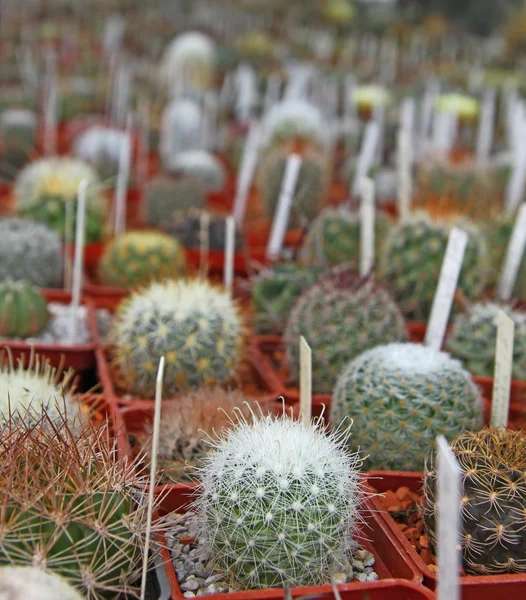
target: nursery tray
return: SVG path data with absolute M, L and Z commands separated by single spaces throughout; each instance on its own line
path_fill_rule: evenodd
M 19 358 L 27 359 L 32 350 L 38 355 L 48 359 L 51 365 L 56 368 L 72 368 L 76 371 L 83 372 L 92 369 L 95 365 L 95 349 L 96 331 L 92 328 L 93 318 L 91 314 L 93 307 L 88 298 L 83 297 L 80 304 L 87 307 L 87 323 L 93 340 L 88 344 L 70 345 L 36 342 L 15 341 L 7 338 L 0 340 L 0 346 L 9 349 L 15 361 Z M 50 302 L 68 304 L 71 300 L 71 293 L 63 290 L 42 289 L 43 296 Z
M 464 575 L 460 577 L 463 600 L 491 600 L 516 600 L 526 596 L 526 575 L 514 574 L 506 574 L 504 575 L 484 575 L 480 576 Z M 387 507 L 381 495 L 372 497 L 372 503 L 385 523 L 396 536 L 399 546 L 407 555 L 423 576 L 424 585 L 432 589 L 437 586 L 437 576 L 427 565 L 404 535 L 396 521 L 387 511 Z M 420 473 L 389 471 L 371 471 L 367 476 L 367 484 L 380 494 L 384 493 L 389 490 L 395 491 L 402 487 L 407 487 L 411 492 L 418 493 L 422 490 L 423 477 Z

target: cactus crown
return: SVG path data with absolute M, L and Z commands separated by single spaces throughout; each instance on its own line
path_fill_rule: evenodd
M 452 437 L 467 429 L 478 429 L 482 424 L 482 399 L 468 372 L 463 369 L 460 362 L 451 358 L 448 354 L 417 344 L 395 344 L 376 347 L 362 354 L 343 369 L 335 386 L 331 408 L 331 420 L 336 423 L 347 417 L 352 417 L 358 433 L 352 444 L 361 444 L 370 457 L 370 468 L 386 470 L 421 470 L 425 454 L 434 441 L 437 435 L 442 434 Z
M 176 154 L 170 164 L 170 172 L 178 173 L 191 176 L 201 184 L 202 184 L 206 191 L 220 191 L 225 188 L 226 178 L 226 174 L 225 169 L 221 162 L 212 154 L 204 150 L 189 150 Z
M 176 155 L 181 152 L 185 152 L 191 150 L 198 150 L 201 143 L 201 138 L 202 112 L 198 103 L 188 99 L 175 99 L 166 106 L 163 112 L 161 127 L 161 135 L 159 149 L 164 168 L 169 172 L 173 170 L 172 163 Z
M 323 147 L 326 142 L 326 136 L 322 114 L 316 106 L 304 100 L 286 100 L 274 105 L 264 119 L 263 126 L 262 141 L 265 146 L 296 139 L 300 139 L 316 143 Z
M 504 573 L 526 573 L 525 555 L 526 551 L 526 519 L 524 508 L 526 501 L 526 482 L 524 476 L 526 469 L 526 432 L 487 428 L 477 432 L 467 432 L 454 439 L 450 446 L 462 469 L 461 490 L 461 526 L 460 544 L 462 551 L 464 568 L 468 574 L 481 575 L 492 575 Z M 424 514 L 427 532 L 432 542 L 436 543 L 435 529 L 438 515 L 437 496 L 437 473 L 433 456 L 424 471 Z
M 201 487 L 197 504 L 201 521 L 200 539 L 211 558 L 215 558 L 220 566 L 231 572 L 241 584 L 250 588 L 282 585 L 293 586 L 316 584 L 329 580 L 329 570 L 338 563 L 359 521 L 358 511 L 363 498 L 359 480 L 360 457 L 347 451 L 348 428 L 326 431 L 321 420 L 311 426 L 292 420 L 285 415 L 278 417 L 257 415 L 250 422 L 240 417 L 236 427 L 226 430 L 214 443 L 214 451 L 208 454 L 200 471 Z
M 476 118 L 480 111 L 480 104 L 478 100 L 469 96 L 455 93 L 445 94 L 438 97 L 435 102 L 435 109 L 440 112 L 451 112 L 462 118 L 469 119 Z
M 352 102 L 359 107 L 369 107 L 382 106 L 388 104 L 390 100 L 390 94 L 385 87 L 377 85 L 364 85 L 362 86 L 358 86 L 354 91 L 352 98 Z

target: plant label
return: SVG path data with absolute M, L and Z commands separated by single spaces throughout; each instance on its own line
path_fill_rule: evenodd
M 256 122 L 252 122 L 245 144 L 241 166 L 238 174 L 236 195 L 232 214 L 239 228 L 243 223 L 248 197 L 257 165 L 261 141 L 261 126 Z
M 409 214 L 410 208 L 412 189 L 411 164 L 411 156 L 410 143 L 411 137 L 408 130 L 406 130 L 401 127 L 398 134 L 397 171 L 398 178 L 397 181 L 398 206 L 399 214 L 401 219 L 405 218 Z
M 497 323 L 497 334 L 495 360 L 495 366 L 490 423 L 492 427 L 507 427 L 508 421 L 513 360 L 514 332 L 514 322 L 502 310 L 498 312 Z
M 380 133 L 380 129 L 377 122 L 371 121 L 366 127 L 357 163 L 351 191 L 352 195 L 355 196 L 359 193 L 359 188 L 361 180 L 367 176 L 373 164 L 375 155 L 378 145 Z
M 311 349 L 305 338 L 301 335 L 300 340 L 300 418 L 303 423 L 307 425 L 311 423 L 312 409 L 312 354 Z
M 374 247 L 375 241 L 375 186 L 373 181 L 369 177 L 364 177 L 361 182 L 360 227 L 360 275 L 364 277 L 370 274 L 373 268 L 375 257 Z
M 126 219 L 126 200 L 128 185 L 131 162 L 131 115 L 128 115 L 128 120 L 126 132 L 126 136 L 123 141 L 120 147 L 118 171 L 114 197 L 115 209 L 115 222 L 114 231 L 115 235 L 119 235 L 125 231 Z
M 224 271 L 224 285 L 226 290 L 232 295 L 233 284 L 234 262 L 235 238 L 235 233 L 236 227 L 234 218 L 231 215 L 226 218 L 225 244 Z
M 497 292 L 501 301 L 508 301 L 511 299 L 513 291 L 526 246 L 526 203 L 523 203 L 519 209 L 507 249 L 502 273 Z
M 476 153 L 477 153 L 477 160 L 484 164 L 488 161 L 490 155 L 493 142 L 494 120 L 495 114 L 495 103 L 496 97 L 495 90 L 491 89 L 486 91 L 483 102 L 478 132 Z
M 87 179 L 82 179 L 78 187 L 78 191 L 76 221 L 75 248 L 72 287 L 71 312 L 71 342 L 75 344 L 78 328 L 78 322 L 83 270 L 84 254 L 85 224 L 85 217 L 87 197 L 87 193 L 89 182 Z

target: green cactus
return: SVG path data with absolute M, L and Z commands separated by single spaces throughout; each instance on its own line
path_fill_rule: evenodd
M 321 423 L 305 424 L 286 417 L 258 416 L 250 420 L 240 419 L 236 428 L 227 431 L 215 443 L 215 450 L 206 457 L 200 470 L 201 488 L 197 503 L 203 539 L 208 555 L 217 559 L 218 566 L 231 573 L 240 584 L 250 589 L 278 586 L 297 587 L 330 582 L 332 570 L 342 564 L 349 543 L 359 521 L 358 513 L 363 497 L 359 482 L 360 457 L 346 449 L 349 430 L 326 431 Z
M 171 162 L 170 167 L 171 173 L 193 177 L 204 188 L 206 192 L 220 192 L 225 188 L 227 176 L 225 168 L 221 162 L 212 154 L 203 150 L 191 150 L 178 153 Z
M 313 355 L 312 384 L 314 393 L 332 393 L 333 386 L 342 368 L 351 360 L 367 349 L 381 344 L 406 340 L 405 324 L 401 312 L 387 291 L 372 279 L 359 277 L 350 266 L 344 265 L 333 269 L 302 295 L 290 314 L 285 331 L 286 357 L 294 380 L 299 382 L 299 336 L 304 336 L 311 347 Z
M 326 125 L 319 109 L 313 104 L 307 101 L 294 99 L 281 101 L 273 106 L 266 115 L 263 122 L 262 143 L 266 150 L 278 147 L 284 144 L 292 143 L 297 141 L 311 145 L 319 149 L 324 148 L 327 138 Z
M 526 432 L 487 428 L 481 431 L 463 433 L 451 442 L 450 446 L 459 463 L 461 471 L 461 528 L 459 539 L 465 573 L 469 575 L 497 575 L 507 573 L 526 573 L 525 557 L 526 553 L 526 518 L 524 512 L 526 501 L 526 483 L 524 477 L 526 466 Z M 438 514 L 436 457 L 432 456 L 424 470 L 424 518 L 429 539 L 436 546 L 437 541 L 436 532 Z
M 254 312 L 254 330 L 260 334 L 272 334 L 281 335 L 285 327 L 290 312 L 303 292 L 315 282 L 323 270 L 318 267 L 291 262 L 279 264 L 258 274 L 251 286 L 251 295 Z
M 462 361 L 465 368 L 474 375 L 488 377 L 493 377 L 495 364 L 495 351 L 497 332 L 497 317 L 500 310 L 504 311 L 513 321 L 515 325 L 512 379 L 526 380 L 526 314 L 513 310 L 508 306 L 485 302 L 470 306 L 468 314 L 460 313 L 455 317 L 450 334 L 447 339 L 447 350 L 456 358 Z
M 468 429 L 477 430 L 483 425 L 483 404 L 479 391 L 459 361 L 452 359 L 449 355 L 418 344 L 388 344 L 366 351 L 344 367 L 336 384 L 331 405 L 330 420 L 336 424 L 346 417 L 352 417 L 357 434 L 351 441 L 353 447 L 361 447 L 369 456 L 368 468 L 374 470 L 396 470 L 419 471 L 423 465 L 424 457 L 438 435 L 442 434 L 450 438 Z
M 160 175 L 153 178 L 148 184 L 145 201 L 145 213 L 146 223 L 152 227 L 163 227 L 176 219 L 180 219 L 192 209 L 198 211 L 204 209 L 205 199 L 205 187 L 193 177 L 189 176 L 172 177 Z
M 12 600 L 84 600 L 80 593 L 59 576 L 45 571 L 40 568 L 28 566 L 23 567 L 19 566 L 5 566 L 0 568 L 0 598 Z
M 36 147 L 37 127 L 37 114 L 30 110 L 16 109 L 10 109 L 0 113 L 0 140 L 4 153 L 11 148 L 23 149 L 26 153 L 32 150 Z
M 302 160 L 291 208 L 289 220 L 289 226 L 296 226 L 307 223 L 314 219 L 320 210 L 328 191 L 330 180 L 330 169 L 325 154 L 310 147 L 302 154 Z M 257 176 L 257 186 L 267 218 L 272 220 L 276 210 L 282 186 L 286 166 L 290 153 L 284 148 L 276 148 L 265 155 L 260 165 Z
M 104 285 L 127 288 L 139 286 L 151 282 L 182 275 L 185 267 L 185 257 L 183 248 L 178 241 L 163 233 L 146 231 L 130 231 L 116 237 L 111 243 L 107 245 L 99 264 L 99 278 Z
M 8 278 L 0 281 L 0 337 L 15 338 L 22 338 L 31 337 L 39 333 L 48 323 L 49 317 L 47 302 L 38 289 L 30 283 L 24 280 L 16 280 Z
M 324 209 L 312 223 L 304 240 L 300 253 L 301 259 L 328 267 L 332 267 L 344 263 L 353 264 L 358 270 L 360 251 L 360 218 L 358 213 L 352 212 L 345 207 Z M 380 248 L 387 235 L 390 228 L 390 220 L 384 213 L 377 211 L 375 221 L 375 236 L 376 256 L 379 255 Z
M 74 76 L 62 81 L 62 88 L 60 94 L 61 99 L 59 108 L 60 119 L 66 122 L 74 118 L 79 116 L 98 113 L 103 111 L 103 101 L 104 97 L 103 90 L 98 88 L 95 79 L 85 76 Z
M 55 288 L 60 286 L 62 282 L 63 260 L 61 243 L 58 234 L 43 224 L 27 220 L 15 218 L 0 219 L 0 280 L 10 277 L 17 279 L 24 279 L 37 286 L 45 288 Z
M 170 396 L 182 391 L 208 385 L 229 383 L 235 376 L 241 357 L 244 326 L 239 310 L 228 294 L 201 280 L 184 281 L 169 280 L 163 283 L 153 283 L 146 290 L 136 292 L 122 302 L 118 309 L 111 336 L 115 344 L 113 351 L 115 364 L 125 384 L 131 393 L 146 398 L 154 397 L 156 375 L 160 358 L 164 355 L 166 360 L 164 383 L 165 395 Z
M 63 237 L 65 236 L 67 205 L 72 203 L 72 227 L 71 238 L 74 238 L 78 189 L 80 182 L 86 179 L 89 183 L 86 210 L 86 242 L 96 242 L 102 239 L 105 216 L 105 201 L 101 193 L 100 182 L 94 170 L 84 162 L 76 159 L 55 157 L 40 159 L 29 164 L 19 173 L 13 187 L 13 197 L 17 214 L 45 223 Z
M 426 213 L 418 212 L 392 229 L 383 248 L 380 263 L 380 274 L 398 302 L 406 318 L 416 320 L 427 321 L 433 301 L 448 240 L 450 227 L 455 225 L 466 231 L 469 237 L 458 286 L 468 299 L 477 299 L 484 289 L 487 281 L 489 264 L 486 238 L 478 227 L 468 220 L 460 220 L 456 222 L 432 221 Z

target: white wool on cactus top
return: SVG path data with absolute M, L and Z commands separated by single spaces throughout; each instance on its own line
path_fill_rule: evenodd
M 179 173 L 192 176 L 199 180 L 207 190 L 214 191 L 218 191 L 223 189 L 225 185 L 226 175 L 224 167 L 217 157 L 205 150 L 189 150 L 177 154 L 170 160 L 170 172 Z
M 327 128 L 320 110 L 313 104 L 305 100 L 297 99 L 292 100 L 285 100 L 274 105 L 269 111 L 263 121 L 263 127 L 262 140 L 264 145 L 267 145 L 277 137 L 281 139 L 305 138 L 321 145 L 325 145 L 327 141 Z
M 79 135 L 74 144 L 74 152 L 76 156 L 89 162 L 95 162 L 104 157 L 109 158 L 114 161 L 118 161 L 122 145 L 128 143 L 127 137 L 126 133 L 117 129 L 96 125 L 91 127 Z
M 83 596 L 63 579 L 55 574 L 47 572 L 37 567 L 21 566 L 5 566 L 0 568 L 0 600 L 83 600 Z
M 171 171 L 173 166 L 173 162 L 177 154 L 181 152 L 186 152 L 199 149 L 201 142 L 202 111 L 199 105 L 191 100 L 184 99 L 182 100 L 174 100 L 167 105 L 163 113 L 161 125 L 160 140 L 160 145 L 159 150 L 165 169 Z

